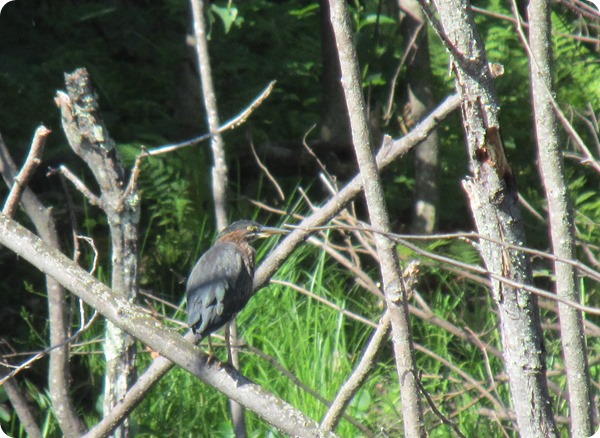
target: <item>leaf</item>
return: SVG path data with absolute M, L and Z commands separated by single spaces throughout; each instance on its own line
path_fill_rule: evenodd
M 238 18 L 238 9 L 233 6 L 229 7 L 227 6 L 223 7 L 213 4 L 211 7 L 211 11 L 215 13 L 221 20 L 224 26 L 225 34 L 229 33 L 231 28 Z

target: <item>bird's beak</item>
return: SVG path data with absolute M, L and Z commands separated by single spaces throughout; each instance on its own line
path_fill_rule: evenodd
M 281 234 L 288 234 L 290 231 L 286 229 L 279 228 L 273 227 L 266 227 L 262 226 L 257 236 L 259 238 L 266 238 L 272 235 Z

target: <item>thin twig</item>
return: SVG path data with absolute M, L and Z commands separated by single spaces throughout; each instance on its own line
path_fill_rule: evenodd
M 132 193 L 137 193 L 137 184 L 141 170 L 142 160 L 149 155 L 147 149 L 142 146 L 140 154 L 137 156 L 132 169 L 128 184 L 119 201 L 119 204 L 122 205 Z
M 336 251 L 328 242 L 322 241 L 313 236 L 308 239 L 309 243 L 323 249 L 327 253 L 335 260 L 356 276 L 358 282 L 358 279 L 365 289 L 371 293 L 380 300 L 384 300 L 384 296 L 381 290 L 368 274 L 367 274 L 354 263 L 350 260 L 342 255 L 339 251 Z
M 471 9 L 475 12 L 495 18 L 513 23 L 516 23 L 516 19 L 511 16 L 489 11 L 483 8 L 480 8 L 475 6 L 471 6 Z M 559 36 L 597 45 L 600 44 L 600 39 L 596 38 L 587 37 L 580 35 L 575 35 L 566 33 L 558 32 L 559 33 L 554 32 L 554 34 Z M 530 24 L 523 22 L 523 26 L 528 28 Z M 570 2 L 561 2 L 566 5 Z M 582 12 L 581 10 L 578 12 Z
M 251 138 L 249 142 L 251 150 L 257 164 L 264 173 L 268 179 L 273 185 L 279 197 L 283 201 L 285 201 L 285 196 L 280 186 L 264 164 L 262 162 L 258 156 L 253 143 Z
M 593 108 L 589 108 L 590 118 L 587 117 L 575 110 L 574 111 L 575 115 L 582 121 L 586 124 L 590 133 L 591 137 L 595 144 L 597 153 L 600 153 L 600 140 L 598 137 L 598 124 L 596 119 L 595 121 L 595 116 Z M 590 105 L 589 101 L 587 105 Z
M 499 400 L 501 400 L 500 394 L 498 392 L 495 384 L 494 377 L 491 367 L 486 347 L 479 338 L 469 327 L 465 327 L 465 331 L 466 329 L 472 337 L 477 343 L 484 356 L 484 361 L 487 374 L 488 372 L 489 382 Z
M 18 175 L 14 177 L 12 187 L 6 200 L 3 209 L 4 214 L 10 217 L 14 215 L 23 192 L 35 170 L 41 162 L 42 151 L 48 137 L 52 131 L 43 125 L 36 129 L 28 155 L 23 166 Z
M 516 281 L 510 279 L 490 271 L 480 266 L 463 262 L 425 250 L 415 245 L 408 242 L 405 238 L 413 238 L 416 236 L 406 236 L 402 239 L 393 233 L 386 233 L 367 227 L 361 227 L 362 230 L 382 234 L 392 239 L 418 254 L 425 256 L 432 259 L 483 275 L 488 276 L 496 280 L 515 288 L 522 289 L 542 297 L 568 305 L 584 312 L 596 315 L 600 315 L 600 308 L 588 306 L 563 298 L 545 290 Z M 555 256 L 534 250 L 502 243 L 498 243 L 509 248 L 513 247 L 519 251 L 544 254 L 549 259 L 557 259 Z M 586 266 L 586 271 L 593 274 L 592 278 L 596 278 L 600 274 Z M 339 227 L 317 226 L 319 227 L 310 227 L 311 230 L 320 230 Z M 581 262 L 565 260 L 559 260 L 565 263 L 569 263 L 579 267 Z M 426 235 L 417 238 L 428 239 L 434 237 Z M 289 228 L 305 228 L 294 226 L 288 225 Z M 455 233 L 441 236 L 449 236 L 463 233 Z M 464 233 L 464 234 L 477 235 L 474 233 Z M 346 227 L 340 227 L 350 229 L 355 227 Z M 485 239 L 484 235 L 477 237 Z M 494 241 L 494 239 L 488 239 L 487 240 Z
M 496 280 L 515 288 L 524 290 L 545 298 L 563 303 L 582 311 L 596 315 L 600 315 L 600 309 L 598 308 L 582 305 L 578 303 L 558 296 L 552 293 L 539 288 L 515 281 L 490 271 L 480 266 L 462 262 L 443 256 L 439 256 L 429 251 L 424 250 L 402 239 L 396 239 L 396 241 L 417 253 L 438 261 L 460 267 L 464 269 L 473 271 L 483 275 L 487 275 Z
M 305 133 L 303 137 L 302 144 L 303 146 L 309 154 L 315 161 L 322 172 L 335 188 L 332 192 L 331 188 L 330 191 L 334 194 L 339 191 L 335 183 L 335 178 L 329 173 L 324 164 L 318 157 L 314 152 L 310 146 L 308 145 L 307 138 L 310 133 L 317 125 L 312 125 Z
M 458 436 L 462 438 L 467 438 L 462 433 L 458 427 L 443 414 L 441 412 L 437 407 L 429 394 L 423 386 L 418 375 L 415 375 L 414 377 L 418 387 L 421 392 L 424 396 L 430 408 L 433 412 L 440 420 L 444 424 L 450 427 Z
M 74 237 L 78 240 L 82 240 L 86 242 L 91 248 L 94 254 L 94 259 L 93 257 L 92 265 L 89 271 L 90 275 L 94 275 L 96 271 L 98 262 L 99 254 L 93 239 L 87 236 L 81 235 L 77 235 Z
M 183 142 L 159 147 L 152 149 L 147 152 L 147 155 L 154 156 L 175 151 L 185 147 L 191 146 L 209 139 L 214 135 L 218 133 L 222 133 L 228 130 L 234 129 L 243 124 L 271 93 L 276 85 L 276 81 L 271 81 L 269 84 L 253 102 L 239 114 L 215 131 Z
M 538 213 L 532 205 L 525 199 L 521 193 L 518 193 L 518 197 L 519 201 L 524 208 L 528 211 L 539 221 L 544 224 L 546 223 L 546 219 L 539 213 Z
M 94 205 L 103 208 L 103 203 L 100 197 L 96 196 L 82 181 L 65 166 L 61 165 L 58 169 L 52 169 L 47 173 L 50 175 L 58 173 L 68 179 L 80 193 L 82 193 L 91 205 Z

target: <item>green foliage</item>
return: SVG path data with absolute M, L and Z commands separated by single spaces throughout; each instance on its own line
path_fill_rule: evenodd
M 214 23 L 215 17 L 219 18 L 223 25 L 225 34 L 229 32 L 234 25 L 241 26 L 243 22 L 243 18 L 239 16 L 237 7 L 233 6 L 230 2 L 226 7 L 215 4 L 210 5 L 210 11 L 215 15 L 211 15 L 211 23 Z
M 576 108 L 583 108 L 589 103 L 594 109 L 600 105 L 600 67 L 597 61 L 597 53 L 593 53 L 588 46 L 574 38 L 563 36 L 576 33 L 575 25 L 570 25 L 563 17 L 553 13 L 552 20 L 552 25 L 556 32 L 553 37 L 555 66 L 555 79 L 558 101 L 567 101 Z

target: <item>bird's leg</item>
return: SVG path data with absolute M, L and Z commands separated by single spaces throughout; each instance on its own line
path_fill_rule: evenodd
M 208 335 L 207 339 L 208 341 L 209 351 L 208 355 L 207 364 L 209 364 L 214 360 L 216 359 L 216 355 L 215 355 L 210 335 Z

